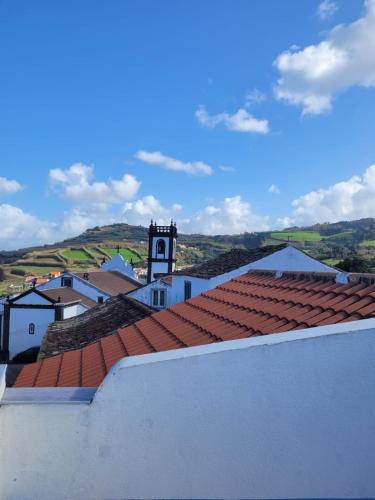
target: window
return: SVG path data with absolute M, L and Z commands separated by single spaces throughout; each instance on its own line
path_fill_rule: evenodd
M 159 289 L 153 289 L 152 292 L 152 306 L 155 307 L 165 307 L 166 303 L 166 291 L 162 289 L 158 290 Z
M 184 284 L 184 300 L 187 300 L 191 298 L 191 281 L 185 281 Z
M 29 334 L 35 334 L 35 324 L 33 323 L 29 323 Z
M 73 281 L 71 277 L 62 277 L 61 280 L 61 286 L 64 287 L 72 287 Z
M 165 257 L 166 245 L 164 240 L 160 239 L 159 239 L 156 244 L 156 250 L 157 256 L 162 255 Z
M 98 304 L 103 304 L 104 302 L 104 297 L 102 296 L 98 296 L 97 299 Z

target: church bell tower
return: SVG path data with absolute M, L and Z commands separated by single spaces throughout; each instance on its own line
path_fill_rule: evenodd
M 158 226 L 156 222 L 151 221 L 149 228 L 149 238 L 148 261 L 147 284 L 156 279 L 155 275 L 162 274 L 170 274 L 175 270 L 176 254 L 177 230 L 176 223 L 171 222 L 169 226 Z

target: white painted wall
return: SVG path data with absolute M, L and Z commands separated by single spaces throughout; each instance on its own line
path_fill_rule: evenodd
M 32 347 L 40 347 L 42 339 L 49 325 L 55 318 L 55 309 L 41 309 L 19 308 L 10 308 L 9 349 L 10 360 L 17 354 Z M 35 323 L 35 334 L 29 334 L 29 323 Z
M 287 272 L 288 271 L 325 272 L 333 272 L 337 274 L 338 270 L 327 265 L 313 258 L 292 246 L 287 246 L 287 247 L 272 254 L 251 264 L 250 269 L 261 269 L 266 270 L 268 269 Z
M 64 316 L 63 319 L 67 319 L 81 314 L 87 311 L 89 308 L 85 306 L 82 304 L 75 304 L 71 306 L 69 306 L 64 308 L 63 313 Z
M 45 298 L 36 293 L 31 292 L 26 295 L 16 300 L 15 303 L 19 305 L 23 304 L 24 305 L 52 305 L 53 303 Z
M 55 320 L 55 309 L 41 309 L 28 308 L 27 305 L 52 305 L 52 303 L 46 299 L 35 293 L 29 293 L 15 302 L 19 305 L 25 305 L 25 308 L 10 308 L 9 337 L 9 355 L 11 360 L 17 354 L 32 347 L 39 347 L 50 323 Z M 81 314 L 89 308 L 81 304 L 75 304 L 63 309 L 64 319 L 66 319 Z M 29 334 L 29 323 L 35 323 L 35 334 Z
M 375 411 L 375 319 L 345 324 L 141 356 L 122 360 L 109 373 L 91 405 L 55 404 L 12 404 L 0 406 L 0 499 L 68 499 L 181 498 L 187 499 L 208 498 L 234 499 L 239 498 L 375 498 L 375 440 L 374 433 Z
M 151 265 L 152 266 L 151 271 L 151 279 L 154 280 L 155 278 L 155 274 L 161 273 L 165 273 L 164 274 L 168 273 L 168 263 L 166 262 L 152 262 Z
M 103 296 L 105 302 L 111 296 L 85 280 L 78 277 L 71 273 L 64 273 L 63 277 L 64 276 L 68 277 L 72 277 L 73 281 L 72 287 L 78 292 L 87 297 L 97 302 L 99 296 Z M 38 290 L 43 290 L 53 288 L 57 288 L 61 287 L 61 275 L 60 277 L 52 279 L 47 283 L 42 285 L 38 286 Z
M 136 275 L 131 264 L 124 259 L 121 254 L 117 253 L 110 260 L 106 262 L 101 265 L 101 270 L 106 271 L 116 271 L 121 273 L 134 279 L 137 279 Z
M 337 270 L 314 259 L 292 246 L 289 246 L 262 259 L 240 267 L 230 272 L 208 279 L 204 279 L 180 275 L 173 276 L 172 289 L 170 303 L 175 304 L 184 300 L 184 281 L 191 281 L 192 285 L 192 297 L 211 289 L 236 277 L 244 274 L 252 269 L 283 271 L 322 272 L 332 272 L 337 273 Z
M 153 307 L 152 302 L 152 289 L 164 290 L 166 294 L 166 306 L 164 307 L 168 307 L 173 304 L 171 304 L 171 287 L 167 285 L 160 280 L 155 280 L 155 281 L 147 285 L 128 293 L 128 297 L 129 296 L 149 306 Z

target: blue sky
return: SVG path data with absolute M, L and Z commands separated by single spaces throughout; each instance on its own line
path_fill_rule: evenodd
M 0 248 L 12 248 L 60 240 L 98 224 L 120 221 L 146 225 L 152 217 L 161 223 L 173 217 L 184 232 L 231 233 L 364 217 L 375 216 L 375 47 L 375 0 L 332 1 L 227 0 L 151 1 L 32 1 L 4 0 L 0 2 L 1 77 L 0 91 Z

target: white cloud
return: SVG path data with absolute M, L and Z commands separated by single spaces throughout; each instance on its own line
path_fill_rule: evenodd
M 177 221 L 178 227 L 180 231 L 187 233 L 220 234 L 230 234 L 241 233 L 247 231 L 255 231 L 268 230 L 268 217 L 258 215 L 253 213 L 252 208 L 249 202 L 242 200 L 240 196 L 228 197 L 226 198 L 216 206 L 210 205 L 197 213 L 190 218 L 184 218 L 181 213 L 183 207 L 179 204 L 174 204 L 169 207 L 164 207 L 160 201 L 153 196 L 149 195 L 133 202 L 126 203 L 124 209 L 124 220 L 131 224 L 140 224 L 147 226 L 151 219 L 155 220 L 160 224 L 169 224 L 171 218 Z
M 273 184 L 269 186 L 268 191 L 268 192 L 277 194 L 280 193 L 280 189 L 277 185 Z
M 185 229 L 190 232 L 207 234 L 211 235 L 220 234 L 232 234 L 255 231 L 263 231 L 269 229 L 268 222 L 268 217 L 255 214 L 252 210 L 251 204 L 241 198 L 238 194 L 237 196 L 225 198 L 218 206 L 207 206 L 200 212 L 193 216 L 191 220 L 185 224 Z
M 320 114 L 330 110 L 334 96 L 339 92 L 353 86 L 371 87 L 375 85 L 375 0 L 367 0 L 365 4 L 366 10 L 365 16 L 348 25 L 338 25 L 329 32 L 325 40 L 315 45 L 311 45 L 299 50 L 289 50 L 279 55 L 274 64 L 280 73 L 280 77 L 275 88 L 276 97 L 291 104 L 303 106 L 303 114 Z
M 316 12 L 320 19 L 325 20 L 331 17 L 338 9 L 336 2 L 335 2 L 331 0 L 323 0 L 319 5 Z
M 375 211 L 375 165 L 371 165 L 362 176 L 355 176 L 345 181 L 339 182 L 331 186 L 307 193 L 293 201 L 293 214 L 289 217 L 279 219 L 278 223 L 285 226 L 298 225 L 307 225 L 316 223 L 331 222 L 336 222 L 342 220 L 352 220 L 369 217 L 374 217 Z
M 233 167 L 229 166 L 220 165 L 219 168 L 221 171 L 226 172 L 233 172 L 237 170 Z
M 181 204 L 174 204 L 170 207 L 164 207 L 160 201 L 151 194 L 133 202 L 129 202 L 124 205 L 123 212 L 123 217 L 124 221 L 130 224 L 148 226 L 151 219 L 155 220 L 159 224 L 164 225 L 169 224 L 171 219 L 175 219 L 182 209 Z
M 294 220 L 291 218 L 287 216 L 283 217 L 281 217 L 277 219 L 277 228 L 279 229 L 283 229 L 291 227 L 293 227 L 294 223 Z
M 19 182 L 15 180 L 11 180 L 4 177 L 0 177 L 0 195 L 7 195 L 14 194 L 18 192 L 23 189 L 23 187 Z
M 0 249 L 13 249 L 59 242 L 67 238 L 80 234 L 90 227 L 99 226 L 121 222 L 126 222 L 130 224 L 148 226 L 151 219 L 160 224 L 169 224 L 171 219 L 177 220 L 178 227 L 181 232 L 191 232 L 207 234 L 233 234 L 248 231 L 260 231 L 269 229 L 267 216 L 257 215 L 253 211 L 250 203 L 244 200 L 239 196 L 227 197 L 215 206 L 210 204 L 190 218 L 184 217 L 182 213 L 182 206 L 176 203 L 166 207 L 152 194 L 133 201 L 126 202 L 121 208 L 114 213 L 109 210 L 99 210 L 94 206 L 84 208 L 76 207 L 66 212 L 58 219 L 54 221 L 43 219 L 23 211 L 21 208 L 6 204 L 0 205 L 0 224 L 2 228 L 0 235 Z
M 203 175 L 210 175 L 214 172 L 211 166 L 201 161 L 187 162 L 183 162 L 174 158 L 164 155 L 160 152 L 148 152 L 143 150 L 139 150 L 135 155 L 136 158 L 146 163 L 153 165 L 157 165 L 164 169 L 176 171 L 182 171 L 192 175 L 202 174 Z
M 134 197 L 138 191 L 141 183 L 132 175 L 128 174 L 124 174 L 122 178 L 118 180 L 114 180 L 110 179 L 106 182 L 99 182 L 93 181 L 93 167 L 85 165 L 81 163 L 77 163 L 64 170 L 59 168 L 52 169 L 49 173 L 49 182 L 51 189 L 57 192 L 70 201 L 76 203 L 80 206 L 86 206 L 95 205 L 102 208 L 105 208 L 112 204 L 119 204 Z
M 265 94 L 257 89 L 253 89 L 253 90 L 248 92 L 245 97 L 245 107 L 249 107 L 254 104 L 257 104 L 264 101 L 266 98 Z
M 226 112 L 224 112 L 214 115 L 209 114 L 204 106 L 199 106 L 195 114 L 197 119 L 201 125 L 209 128 L 213 128 L 222 123 L 228 130 L 237 132 L 256 133 L 265 134 L 269 132 L 269 128 L 268 121 L 264 119 L 260 120 L 253 116 L 244 109 L 240 108 L 237 112 L 231 115 Z
M 17 207 L 9 204 L 0 204 L 0 249 L 14 249 L 28 246 L 41 244 L 52 240 L 54 231 L 56 225 L 50 222 L 41 220 Z

